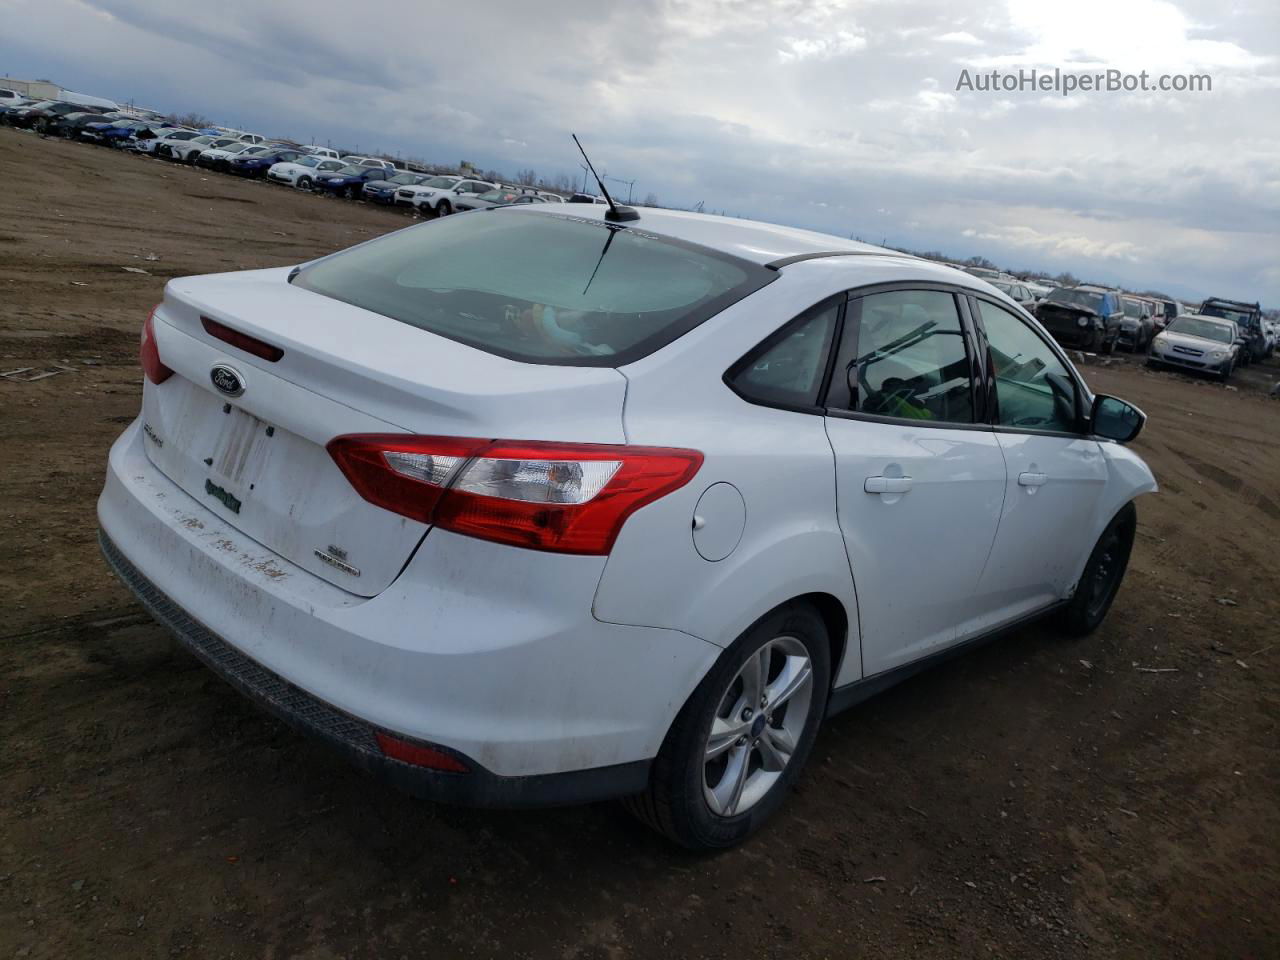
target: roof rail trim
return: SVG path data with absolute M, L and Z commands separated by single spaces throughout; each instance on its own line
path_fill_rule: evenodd
M 888 250 L 860 250 L 856 251 L 842 250 L 812 252 L 784 257 L 764 264 L 767 269 L 779 270 L 792 264 L 808 260 L 834 257 L 857 256 L 896 256 L 911 259 L 921 259 L 912 255 Z

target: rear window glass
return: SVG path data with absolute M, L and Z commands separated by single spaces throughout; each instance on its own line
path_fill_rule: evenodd
M 778 276 L 764 267 L 699 246 L 593 220 L 510 210 L 451 217 L 404 230 L 327 258 L 302 271 L 293 281 L 299 286 L 492 353 L 522 361 L 574 365 L 619 366 L 652 352 Z

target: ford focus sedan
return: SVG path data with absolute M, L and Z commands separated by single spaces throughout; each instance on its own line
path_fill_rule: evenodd
M 104 556 L 148 610 L 211 668 L 251 698 L 360 765 L 423 797 L 487 806 L 567 804 L 622 796 L 637 815 L 681 845 L 705 850 L 739 843 L 779 808 L 802 769 L 824 718 L 995 632 L 1048 614 L 1075 635 L 1098 627 L 1120 587 L 1136 530 L 1135 498 L 1157 488 L 1149 468 L 1127 447 L 1145 418 L 1125 401 L 1093 394 L 1058 346 L 1020 306 L 975 276 L 883 249 L 749 221 L 654 210 L 620 223 L 606 206 L 517 205 L 427 222 L 298 267 L 174 279 L 142 329 L 143 409 L 113 446 L 98 510 Z

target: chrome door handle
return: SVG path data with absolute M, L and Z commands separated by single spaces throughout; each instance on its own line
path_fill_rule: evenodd
M 864 485 L 864 491 L 871 494 L 897 494 L 909 492 L 912 487 L 912 477 L 895 477 L 875 476 L 866 478 Z
M 1048 477 L 1045 473 L 1027 472 L 1019 473 L 1018 482 L 1021 486 L 1036 487 L 1044 485 L 1048 481 Z

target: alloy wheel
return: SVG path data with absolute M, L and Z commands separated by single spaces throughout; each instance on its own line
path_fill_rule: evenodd
M 763 799 L 788 766 L 803 733 L 813 692 L 813 669 L 807 649 L 796 637 L 785 635 L 774 638 L 752 653 L 722 694 L 703 746 L 703 796 L 711 812 L 726 818 L 743 813 Z

